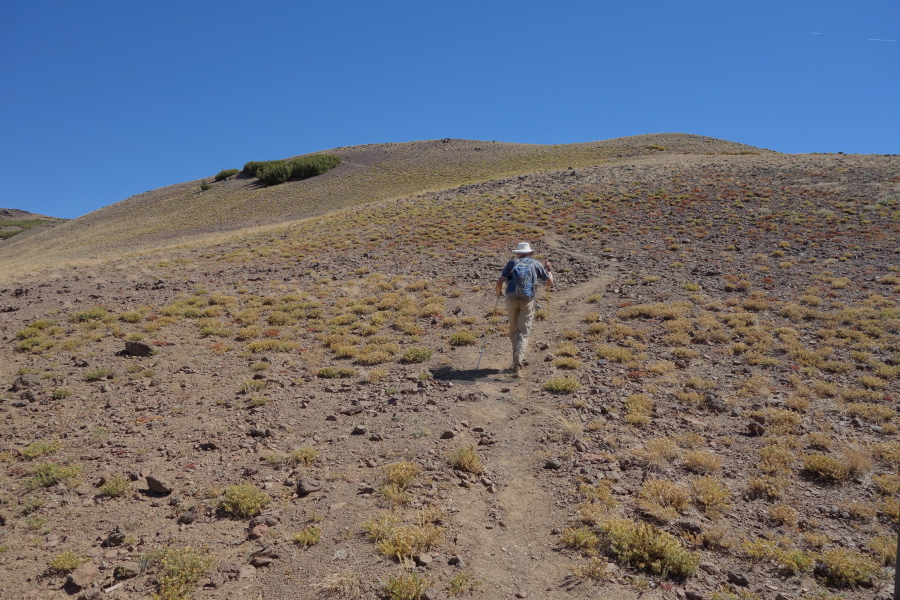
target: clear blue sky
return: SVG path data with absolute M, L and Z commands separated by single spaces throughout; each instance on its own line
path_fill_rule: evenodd
M 340 146 L 449 137 L 531 143 L 572 143 L 648 133 L 681 132 L 711 136 L 787 152 L 900 153 L 900 0 L 759 0 L 753 3 L 718 0 L 452 1 L 233 2 L 229 1 L 51 1 L 5 2 L 0 30 L 0 162 L 6 175 L 0 205 L 70 219 L 146 190 L 215 174 L 222 168 L 239 168 L 248 160 L 272 159 Z

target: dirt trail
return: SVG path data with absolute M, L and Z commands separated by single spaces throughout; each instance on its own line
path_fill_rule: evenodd
M 542 394 L 542 387 L 551 366 L 543 361 L 548 351 L 539 349 L 544 342 L 553 346 L 562 331 L 573 328 L 592 307 L 584 301 L 587 297 L 604 291 L 611 278 L 603 275 L 552 294 L 549 303 L 544 290 L 538 300 L 552 311 L 548 320 L 537 322 L 531 340 L 528 359 L 530 364 L 522 380 L 502 371 L 509 366 L 511 352 L 507 337 L 497 334 L 490 337 L 480 367 L 499 372 L 474 381 L 473 388 L 487 396 L 481 402 L 460 404 L 460 419 L 487 424 L 497 443 L 485 453 L 488 475 L 497 486 L 497 492 L 464 493 L 459 496 L 458 510 L 453 519 L 462 532 L 460 544 L 467 552 L 472 568 L 483 584 L 484 592 L 494 598 L 513 598 L 518 593 L 541 598 L 567 598 L 596 597 L 596 586 L 580 584 L 570 571 L 573 561 L 558 551 L 559 535 L 553 531 L 566 525 L 567 515 L 563 512 L 548 511 L 546 507 L 554 507 L 552 476 L 543 466 L 547 457 L 541 453 L 543 428 L 554 417 L 558 398 Z M 458 354 L 457 359 L 475 366 L 481 347 L 476 346 Z M 614 600 L 635 597 L 629 590 L 615 591 Z M 506 330 L 505 316 L 498 318 L 498 331 Z

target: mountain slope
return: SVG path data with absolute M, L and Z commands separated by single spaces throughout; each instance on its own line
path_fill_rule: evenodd
M 399 598 L 398 587 L 429 587 L 428 597 L 540 598 L 548 600 L 706 598 L 887 598 L 899 514 L 900 398 L 900 156 L 787 155 L 746 150 L 715 154 L 641 150 L 596 165 L 512 175 L 343 209 L 198 244 L 13 277 L 0 289 L 0 479 L 0 598 L 73 598 L 78 592 L 65 573 L 84 561 L 75 581 L 131 598 L 249 599 Z M 529 240 L 556 273 L 553 289 L 542 287 L 524 377 L 511 377 L 505 313 L 492 285 L 516 242 Z
M 200 192 L 200 180 L 177 184 L 140 194 L 85 215 L 58 228 L 4 248 L 0 261 L 9 270 L 32 268 L 37 263 L 52 265 L 65 261 L 101 258 L 197 240 L 208 234 L 299 219 L 361 204 L 526 173 L 659 157 L 663 155 L 768 153 L 742 144 L 683 134 L 655 134 L 588 143 L 550 146 L 446 139 L 420 142 L 377 144 L 333 149 L 326 152 L 342 157 L 341 165 L 319 177 L 267 187 L 241 173 Z

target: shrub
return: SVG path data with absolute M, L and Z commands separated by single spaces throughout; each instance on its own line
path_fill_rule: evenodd
M 721 467 L 721 459 L 713 453 L 701 450 L 686 452 L 682 460 L 684 467 L 690 471 L 703 474 L 718 471 Z
M 900 466 L 900 441 L 890 441 L 874 445 L 874 454 L 880 459 L 892 467 L 896 468 Z
M 600 542 L 599 536 L 589 527 L 568 527 L 562 532 L 560 540 L 564 546 L 573 549 L 588 553 L 594 553 Z
M 269 161 L 252 161 L 245 164 L 243 170 L 247 173 L 258 178 L 267 185 L 276 185 L 292 179 L 305 179 L 319 175 L 337 166 L 342 161 L 338 156 L 326 154 L 315 154 L 295 158 L 288 161 L 281 160 Z
M 67 482 L 75 479 L 81 474 L 82 466 L 65 466 L 54 463 L 43 463 L 36 466 L 32 471 L 32 477 L 27 480 L 25 484 L 26 489 L 34 489 L 40 487 L 49 487 L 61 482 Z
M 843 461 L 827 455 L 819 453 L 812 453 L 804 457 L 803 462 L 805 471 L 823 480 L 834 482 L 841 482 L 847 479 L 850 474 L 850 470 L 847 464 Z
M 474 449 L 474 445 L 464 448 L 460 448 L 454 451 L 450 457 L 450 464 L 455 469 L 474 474 L 480 474 L 484 472 L 484 467 L 481 458 Z
M 579 381 L 573 378 L 567 377 L 553 377 L 544 385 L 545 389 L 553 393 L 566 394 L 570 393 L 582 387 Z
M 423 596 L 429 585 L 427 578 L 417 573 L 410 573 L 395 576 L 391 575 L 383 584 L 382 589 L 384 596 L 389 600 L 418 600 Z
M 626 423 L 641 426 L 649 424 L 653 409 L 653 403 L 650 398 L 642 394 L 634 394 L 625 399 L 625 404 L 627 412 L 625 419 Z
M 324 367 L 317 372 L 317 377 L 326 379 L 339 378 L 350 378 L 356 375 L 356 370 L 350 367 L 345 367 L 341 368 L 335 367 Z
M 702 476 L 692 479 L 690 483 L 691 490 L 694 501 L 710 519 L 718 516 L 730 507 L 730 492 L 724 484 L 715 478 L 710 476 Z
M 420 363 L 428 361 L 431 357 L 432 351 L 426 348 L 417 348 L 416 347 L 407 349 L 401 357 L 399 362 L 408 363 Z
M 389 484 L 397 485 L 404 489 L 408 488 L 414 479 L 421 471 L 420 467 L 414 463 L 407 461 L 389 464 L 384 466 L 383 469 L 385 482 Z
M 21 455 L 26 458 L 32 460 L 55 452 L 60 449 L 60 442 L 35 442 L 27 446 L 20 451 Z
M 84 380 L 90 382 L 97 381 L 108 378 L 112 375 L 112 371 L 108 369 L 104 368 L 95 368 L 85 373 Z
M 449 596 L 457 596 L 465 594 L 471 594 L 481 585 L 480 581 L 476 580 L 473 572 L 468 570 L 464 570 L 451 577 L 447 582 L 447 592 Z
M 117 497 L 124 494 L 131 489 L 131 481 L 127 478 L 119 476 L 114 476 L 100 487 L 100 493 L 105 496 L 110 497 Z
M 77 323 L 102 320 L 107 315 L 107 311 L 101 307 L 96 306 L 86 311 L 75 312 L 70 318 L 71 321 Z
M 270 498 L 265 492 L 250 484 L 240 484 L 227 487 L 225 490 L 223 500 L 219 503 L 219 508 L 221 512 L 229 516 L 239 518 L 245 518 L 252 517 L 260 513 L 263 508 L 269 504 Z
M 793 527 L 797 524 L 799 517 L 798 511 L 789 505 L 784 503 L 770 506 L 768 513 L 768 517 L 772 522 L 785 527 Z
M 67 550 L 54 558 L 48 565 L 51 571 L 61 574 L 66 574 L 70 573 L 83 564 L 89 561 L 90 559 L 71 550 Z
M 837 548 L 824 551 L 818 558 L 821 568 L 816 570 L 827 582 L 833 585 L 846 587 L 855 585 L 865 581 L 879 572 L 879 566 L 867 556 L 855 550 Z
M 552 363 L 555 367 L 562 369 L 577 369 L 581 367 L 581 362 L 575 358 L 571 357 L 558 357 L 553 360 Z
M 159 571 L 155 581 L 161 600 L 187 600 L 191 598 L 191 592 L 202 576 L 210 569 L 214 562 L 213 556 L 206 550 L 195 550 L 189 547 L 182 549 L 166 549 L 154 551 L 144 555 L 141 562 L 150 565 L 158 565 Z
M 322 533 L 321 528 L 315 525 L 312 525 L 305 528 L 296 534 L 294 535 L 293 542 L 303 547 L 309 547 L 317 543 L 321 539 Z
M 455 346 L 469 345 L 473 344 L 477 335 L 473 332 L 465 330 L 459 330 L 450 335 L 449 341 L 450 345 Z
M 429 550 L 437 546 L 443 539 L 443 528 L 429 523 L 419 525 L 396 526 L 386 536 L 375 544 L 376 550 L 383 555 L 392 557 L 401 561 L 409 558 L 416 553 Z
M 363 593 L 363 584 L 358 573 L 352 569 L 347 569 L 341 572 L 326 575 L 317 587 L 324 595 L 344 599 L 361 597 Z
M 687 492 L 674 483 L 666 480 L 654 479 L 648 479 L 643 484 L 638 501 L 638 505 L 643 512 L 661 521 L 666 522 L 673 520 L 688 507 L 690 499 Z
M 240 171 L 237 169 L 224 169 L 215 175 L 215 182 L 222 181 L 238 173 Z
M 880 558 L 885 566 L 891 566 L 896 563 L 897 553 L 897 545 L 896 536 L 892 535 L 879 535 L 874 537 L 868 542 L 868 546 L 878 558 Z
M 600 529 L 606 537 L 610 553 L 618 559 L 635 567 L 652 573 L 663 574 L 684 578 L 693 574 L 699 565 L 699 557 L 683 547 L 677 538 L 648 523 L 635 522 L 625 518 L 612 518 L 601 524 Z

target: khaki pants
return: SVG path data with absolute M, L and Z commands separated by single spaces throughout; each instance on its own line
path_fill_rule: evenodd
M 509 336 L 513 350 L 513 368 L 523 366 L 525 353 L 534 322 L 535 304 L 535 299 L 523 299 L 507 297 L 507 307 L 509 318 Z

